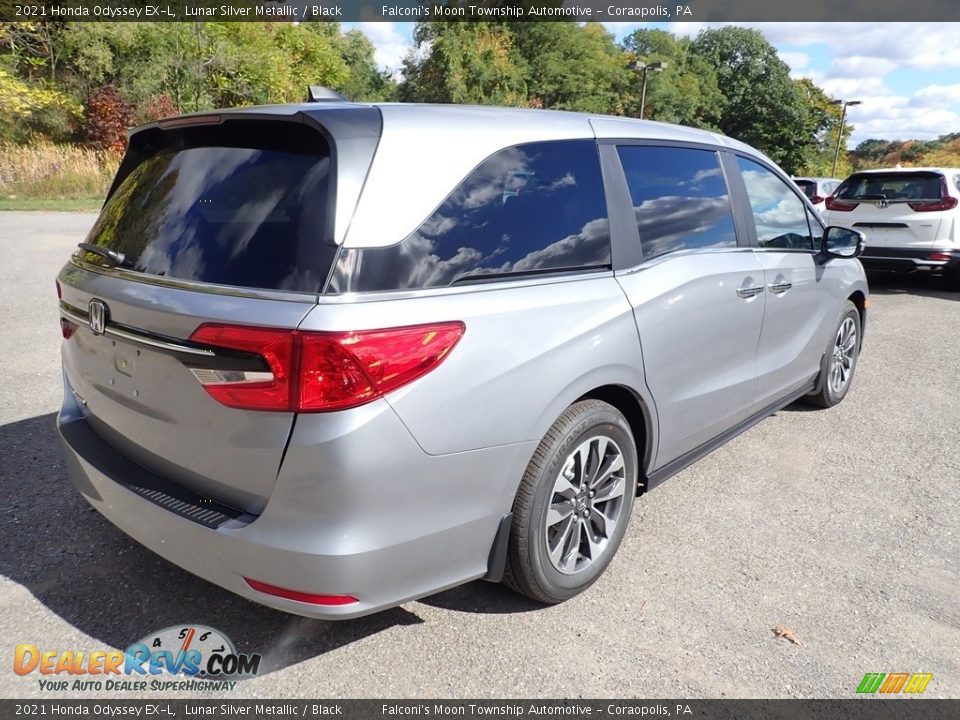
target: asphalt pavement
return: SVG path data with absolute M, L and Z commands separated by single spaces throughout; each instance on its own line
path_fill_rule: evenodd
M 557 607 L 542 607 L 496 585 L 477 582 L 367 618 L 339 623 L 308 620 L 260 607 L 186 573 L 131 541 L 86 505 L 66 479 L 53 425 L 62 394 L 54 277 L 94 220 L 91 214 L 0 213 L 0 546 L 0 697 L 91 697 L 91 693 L 41 691 L 36 675 L 18 676 L 12 670 L 15 644 L 32 642 L 42 649 L 73 650 L 122 649 L 159 628 L 198 622 L 221 629 L 245 652 L 264 655 L 261 675 L 223 693 L 193 692 L 190 697 L 454 697 L 851 697 L 865 672 L 933 672 L 926 696 L 960 698 L 960 294 L 948 294 L 931 278 L 872 278 L 873 304 L 866 329 L 865 346 L 850 395 L 834 410 L 816 410 L 799 405 L 786 408 L 637 501 L 625 541 L 609 570 L 590 591 Z M 778 625 L 791 631 L 798 645 L 772 632 Z M 137 697 L 138 693 L 100 693 L 94 697 Z

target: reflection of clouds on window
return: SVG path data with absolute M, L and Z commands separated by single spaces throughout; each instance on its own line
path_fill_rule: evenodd
M 745 183 L 755 223 L 758 243 L 762 246 L 789 249 L 810 249 L 813 245 L 808 224 L 806 208 L 799 196 L 781 179 L 765 168 L 744 158 L 738 158 L 742 176 Z
M 620 146 L 618 152 L 625 172 L 640 236 L 644 258 L 652 258 L 677 250 L 736 246 L 736 237 L 730 201 L 719 160 L 715 152 L 697 149 L 656 146 Z
M 609 227 L 596 147 L 592 140 L 536 143 L 503 150 L 482 163 L 411 236 L 394 246 L 344 252 L 348 260 L 338 264 L 332 286 L 339 291 L 379 290 L 450 285 L 459 278 L 610 266 Z
M 711 198 L 694 198 L 683 196 L 668 196 L 646 201 L 634 210 L 646 257 L 654 257 L 675 250 L 686 248 L 699 248 L 731 246 L 736 244 L 735 233 L 728 196 L 724 195 Z

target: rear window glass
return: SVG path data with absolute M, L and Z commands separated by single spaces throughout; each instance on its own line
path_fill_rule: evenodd
M 941 199 L 942 185 L 942 176 L 937 173 L 927 172 L 898 172 L 896 173 L 880 173 L 856 174 L 845 180 L 836 194 L 837 199 L 856 200 L 884 199 L 925 200 L 934 200 Z
M 597 149 L 593 140 L 532 143 L 502 150 L 481 163 L 416 231 L 400 243 L 385 248 L 343 249 L 330 288 L 330 292 L 373 291 L 445 286 L 464 281 L 479 281 L 534 274 L 610 267 L 611 258 L 609 228 Z
M 314 292 L 322 290 L 336 247 L 325 241 L 330 190 L 330 151 L 321 133 L 301 125 L 274 124 L 253 128 L 249 122 L 215 133 L 209 129 L 170 132 L 118 183 L 86 241 L 125 254 L 128 269 L 169 278 L 263 289 Z M 85 253 L 84 258 L 95 263 L 103 261 L 96 254 Z

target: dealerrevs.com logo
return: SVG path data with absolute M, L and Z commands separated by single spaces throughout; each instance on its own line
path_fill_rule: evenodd
M 43 649 L 34 644 L 24 643 L 16 645 L 14 657 L 14 673 L 23 676 L 39 674 L 38 683 L 42 691 L 145 691 L 232 690 L 237 680 L 255 676 L 260 670 L 261 654 L 239 654 L 232 642 L 224 633 L 201 624 L 169 627 L 145 637 L 123 650 L 64 651 Z

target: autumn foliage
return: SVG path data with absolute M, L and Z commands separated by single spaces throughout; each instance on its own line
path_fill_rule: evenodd
M 106 85 L 98 88 L 91 94 L 85 105 L 84 135 L 89 145 L 98 150 L 109 150 L 119 154 L 123 153 L 126 147 L 126 135 L 128 127 L 133 123 L 134 111 L 133 105 L 125 100 L 114 85 Z

